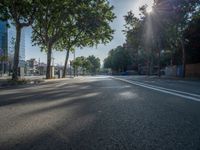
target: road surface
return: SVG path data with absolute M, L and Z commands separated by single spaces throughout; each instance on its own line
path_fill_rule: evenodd
M 198 101 L 198 89 L 196 83 L 193 87 L 190 83 L 179 83 L 174 81 L 174 87 L 179 86 L 184 84 L 185 88 L 180 86 L 187 92 L 197 96 L 188 95 L 189 97 L 183 97 L 179 95 L 172 95 L 173 91 L 169 93 L 130 83 L 108 77 L 84 77 L 44 83 L 30 87 L 9 88 L 0 90 L 0 150 L 93 150 L 184 150 L 200 150 L 200 102 Z M 168 82 L 162 81 L 158 83 L 168 89 Z M 193 93 L 187 90 L 189 86 L 197 90 Z M 196 98 L 197 100 L 192 100 L 190 97 Z

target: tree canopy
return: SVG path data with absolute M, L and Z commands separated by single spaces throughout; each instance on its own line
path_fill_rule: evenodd
M 105 59 L 104 60 L 104 68 L 110 68 L 114 71 L 121 72 L 125 72 L 127 70 L 127 66 L 131 64 L 131 58 L 129 54 L 125 48 L 121 46 L 116 47 L 118 48 L 113 49 L 109 52 L 109 56 Z
M 194 0 L 190 1 L 186 0 L 155 0 L 152 8 L 152 12 L 147 12 L 147 4 L 139 8 L 140 12 L 140 16 L 136 17 L 134 13 L 130 11 L 124 16 L 125 22 L 125 30 L 123 30 L 126 37 L 126 41 L 123 46 L 128 54 L 131 58 L 131 65 L 135 67 L 139 71 L 141 66 L 147 69 L 148 74 L 152 74 L 153 68 L 158 68 L 158 74 L 160 74 L 159 70 L 167 65 L 182 65 L 182 75 L 184 78 L 185 72 L 185 67 L 186 63 L 194 63 L 199 62 L 199 54 L 197 40 L 199 35 L 198 33 L 200 5 L 200 0 Z M 109 53 L 109 56 L 105 59 L 104 64 L 106 67 L 111 66 L 113 62 L 111 54 L 114 55 L 114 49 Z M 120 64 L 116 60 L 115 65 Z
M 99 72 L 100 68 L 100 60 L 99 58 L 94 56 L 95 55 L 91 55 L 87 57 L 81 56 L 82 57 L 77 57 L 76 59 L 72 61 L 72 64 L 73 68 L 77 70 L 78 68 L 82 69 L 84 75 L 86 72 L 90 74 L 95 75 Z
M 68 52 L 76 47 L 80 47 L 91 46 L 96 45 L 100 43 L 108 43 L 112 38 L 113 31 L 110 26 L 110 22 L 112 22 L 115 17 L 114 13 L 112 12 L 113 8 L 107 0 L 103 0 L 95 1 L 96 0 L 80 1 L 64 0 L 58 1 L 53 0 L 49 1 L 39 1 L 39 10 L 36 16 L 35 24 L 34 22 L 33 27 L 33 37 L 32 37 L 34 44 L 39 45 L 43 49 L 47 51 L 47 72 L 46 77 L 50 79 L 50 71 L 52 48 L 61 50 L 66 49 Z M 66 63 L 68 59 L 68 53 L 66 56 Z

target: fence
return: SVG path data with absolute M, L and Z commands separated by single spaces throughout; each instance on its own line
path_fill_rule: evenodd
M 185 76 L 188 77 L 198 77 L 199 79 L 200 75 L 200 63 L 196 63 L 198 64 L 188 64 L 186 65 Z M 170 76 L 183 77 L 183 69 L 182 65 L 177 65 L 179 66 L 167 66 L 165 69 L 165 74 L 166 76 Z
M 176 66 L 167 66 L 165 69 L 165 75 L 168 76 L 176 76 L 176 72 L 177 68 Z
M 186 67 L 186 77 L 200 77 L 200 63 L 196 63 L 198 64 L 187 64 Z

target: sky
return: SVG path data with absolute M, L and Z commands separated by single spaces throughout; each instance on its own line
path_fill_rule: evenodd
M 103 60 L 108 56 L 108 52 L 112 49 L 116 48 L 117 46 L 122 45 L 125 43 L 125 36 L 122 31 L 123 29 L 124 31 L 124 23 L 125 25 L 124 17 L 127 13 L 128 11 L 132 10 L 135 15 L 139 15 L 139 7 L 147 3 L 148 7 L 151 7 L 153 3 L 153 0 L 109 0 L 110 4 L 114 6 L 114 10 L 113 10 L 117 18 L 111 23 L 111 27 L 115 30 L 115 32 L 113 36 L 113 40 L 109 43 L 105 45 L 100 44 L 96 47 L 92 47 L 92 48 L 88 47 L 81 49 L 77 48 L 75 52 L 75 57 L 81 56 L 85 56 L 86 57 L 90 55 L 94 55 L 95 57 L 99 57 L 101 61 L 101 64 L 103 64 Z M 39 47 L 37 46 L 32 46 L 31 39 L 31 32 L 32 32 L 31 28 L 26 28 L 25 31 L 25 42 L 26 60 L 33 58 L 34 58 L 38 61 L 46 63 L 47 58 L 45 52 L 41 52 Z M 55 52 L 54 50 L 53 54 L 54 60 L 54 64 L 57 65 L 64 65 L 65 58 L 66 52 Z M 71 53 L 69 59 L 69 60 L 73 60 L 74 54 Z

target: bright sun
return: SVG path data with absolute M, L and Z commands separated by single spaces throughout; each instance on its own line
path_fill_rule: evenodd
M 152 7 L 147 7 L 147 11 L 146 9 L 147 13 L 151 13 L 152 11 Z

